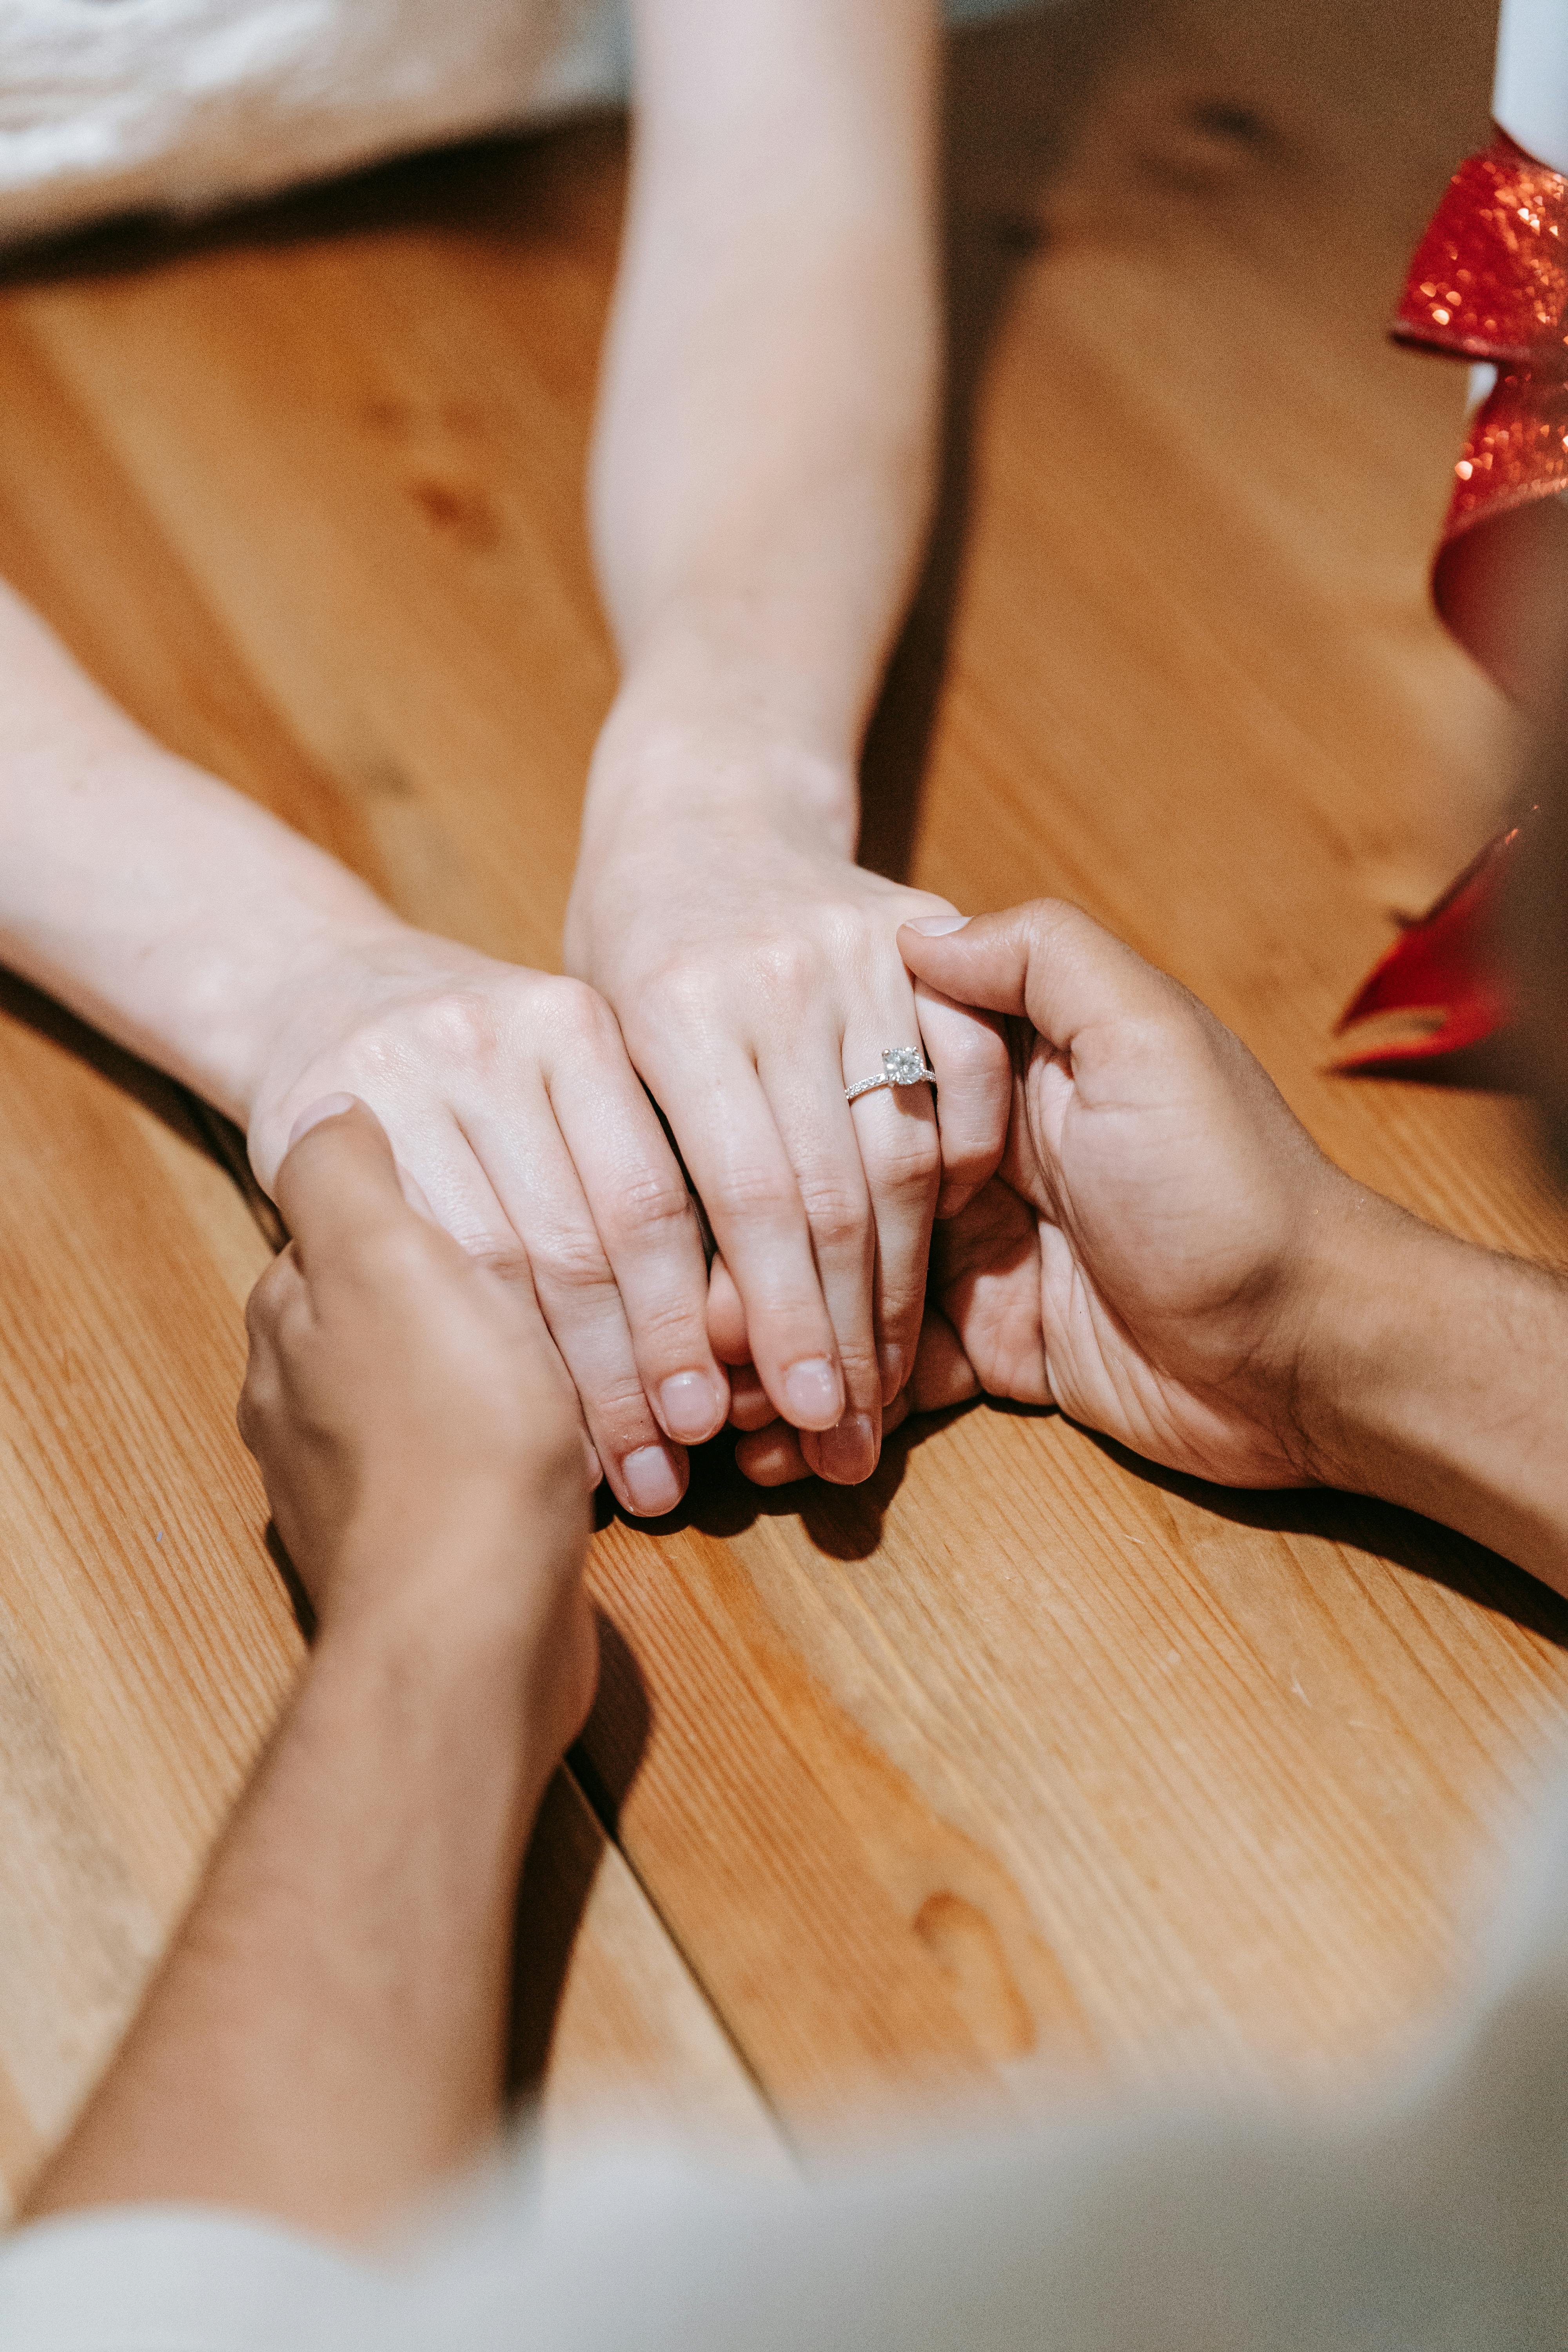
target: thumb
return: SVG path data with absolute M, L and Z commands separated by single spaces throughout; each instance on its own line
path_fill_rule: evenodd
M 1041 899 L 996 914 L 975 917 L 957 929 L 928 934 L 917 924 L 903 925 L 898 935 L 899 950 L 914 976 L 962 1003 L 1016 1017 L 1023 1016 L 1056 1047 L 1070 1049 L 1075 1036 L 1091 1023 L 1168 1007 L 1172 983 L 1082 910 L 1062 900 Z
M 369 1231 L 381 1230 L 411 1217 L 390 1143 L 376 1116 L 356 1097 L 337 1094 L 310 1107 L 297 1121 L 272 1188 L 275 1201 L 306 1265 L 318 1257 L 330 1263 L 353 1250 Z

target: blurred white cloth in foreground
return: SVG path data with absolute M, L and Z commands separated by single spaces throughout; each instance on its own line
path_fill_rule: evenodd
M 624 10 L 612 0 L 0 0 L 0 238 L 16 239 L 131 209 L 195 210 L 342 171 L 384 156 L 489 129 L 546 119 L 584 103 L 625 95 L 628 56 Z
M 1568 1790 L 1520 1853 L 1489 1976 L 1417 2075 L 1338 2120 L 1127 2116 L 994 2140 L 927 2137 L 900 2153 L 782 2186 L 670 2147 L 584 2158 L 542 2183 L 525 2144 L 413 2245 L 374 2268 L 268 2225 L 193 2211 L 130 2209 L 41 2224 L 0 2242 L 0 2344 L 12 2352 L 1521 2352 L 1568 2343 Z
M 132 211 L 196 212 L 333 174 L 400 152 L 491 131 L 548 121 L 584 106 L 625 101 L 631 90 L 631 47 L 626 0 L 0 0 L 0 243 L 14 242 Z M 1039 0 L 947 0 L 950 22 L 1004 15 Z

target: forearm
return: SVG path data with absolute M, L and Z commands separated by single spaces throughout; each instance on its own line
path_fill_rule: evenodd
M 1302 1391 L 1310 1469 L 1326 1483 L 1373 1494 L 1425 1513 L 1506 1555 L 1558 1590 L 1568 1591 L 1568 1283 L 1557 1273 L 1485 1251 L 1435 1231 L 1359 1189 L 1328 1317 L 1311 1352 L 1314 1365 Z
M 161 747 L 109 702 L 16 594 L 0 583 L 0 960 L 140 1055 L 166 1068 L 243 1123 L 248 1111 L 263 1036 L 278 1002 L 342 942 L 399 930 L 393 914 L 345 868 L 246 799 Z
M 765 0 L 741 11 L 720 0 L 642 0 L 637 20 L 641 108 L 631 208 L 594 459 L 593 511 L 600 575 L 627 672 L 622 697 L 595 767 L 595 800 L 689 775 L 695 736 L 706 768 L 733 790 L 800 791 L 853 837 L 854 755 L 887 650 L 910 585 L 929 509 L 936 408 L 939 335 L 931 190 L 932 33 L 924 0 Z
M 327 2231 L 355 2232 L 409 2200 L 483 2142 L 498 2117 L 514 1885 L 527 1833 L 554 1755 L 531 1727 L 526 1645 L 500 1610 L 468 1607 L 450 1546 L 438 1564 L 453 1591 L 328 1630 L 171 1953 L 108 2077 L 30 2200 L 31 2214 L 124 2200 L 220 2202 Z

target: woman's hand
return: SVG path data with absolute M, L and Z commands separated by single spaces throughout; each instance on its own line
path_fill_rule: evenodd
M 296 1118 L 324 1096 L 351 1093 L 371 1107 L 385 1131 L 409 1196 L 466 1250 L 534 1296 L 580 1397 L 593 1446 L 620 1502 L 645 1516 L 672 1509 L 687 1484 L 685 1446 L 711 1435 L 724 1422 L 729 1389 L 706 1338 L 706 1270 L 700 1225 L 677 1161 L 629 1063 L 612 1012 L 582 982 L 511 967 L 389 919 L 381 929 L 356 934 L 298 972 L 269 1020 L 252 1093 L 248 1139 L 258 1178 L 271 1192 Z
M 1310 1483 L 1320 1474 L 1313 1442 L 1322 1424 L 1349 1268 L 1413 1223 L 1324 1160 L 1247 1049 L 1194 998 L 1072 907 L 1044 901 L 938 936 L 900 935 L 909 963 L 928 983 L 1004 1015 L 1015 1066 L 1013 1114 L 1003 1168 L 936 1236 L 930 1314 L 906 1406 L 927 1409 L 984 1391 L 1059 1409 L 1152 1459 L 1206 1479 L 1251 1487 Z M 777 1425 L 742 1440 L 739 1459 L 763 1484 L 801 1475 L 804 1465 Z
M 803 1433 L 804 1459 L 823 1476 L 845 1484 L 866 1478 L 878 1460 L 883 1406 L 907 1381 L 918 1340 L 931 1223 L 939 1200 L 955 1207 L 996 1165 L 1005 1125 L 1009 1066 L 994 1024 L 912 983 L 894 940 L 901 921 L 943 913 L 946 902 L 864 871 L 820 840 L 827 827 L 775 814 L 766 821 L 739 794 L 698 803 L 694 789 L 685 808 L 627 799 L 614 827 L 590 832 L 568 919 L 567 959 L 616 1009 L 632 1058 L 669 1122 L 738 1294 L 744 1345 L 772 1410 Z M 938 1077 L 937 1104 L 927 1087 L 879 1088 L 847 1105 L 846 1086 L 880 1071 L 884 1047 L 922 1044 Z

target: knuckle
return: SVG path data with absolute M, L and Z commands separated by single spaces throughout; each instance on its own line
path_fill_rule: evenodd
M 979 1019 L 968 1019 L 955 1028 L 955 1034 L 942 1042 L 942 1085 L 950 1094 L 955 1083 L 969 1087 L 1005 1086 L 1013 1066 L 1006 1039 L 1001 1032 Z
M 467 1255 L 478 1265 L 505 1283 L 526 1283 L 531 1280 L 532 1268 L 528 1253 L 514 1238 L 479 1234 L 460 1243 Z
M 938 1132 L 931 1124 L 903 1122 L 901 1131 L 882 1144 L 874 1155 L 870 1179 L 877 1192 L 894 1194 L 922 1193 L 935 1185 L 942 1168 L 942 1148 Z
M 723 1003 L 726 992 L 721 975 L 692 953 L 655 966 L 645 977 L 637 992 L 645 1013 L 651 1011 L 658 1023 L 674 1022 L 684 1027 L 705 1025 Z
M 711 1214 L 722 1223 L 784 1222 L 790 1213 L 791 1187 L 787 1181 L 771 1170 L 743 1162 L 723 1169 L 710 1188 L 708 1203 Z
M 595 1051 L 620 1045 L 620 1033 L 614 1013 L 603 996 L 589 982 L 571 977 L 562 977 L 552 981 L 549 1003 L 551 1025 L 556 1041 L 577 1050 Z
M 689 1197 L 673 1165 L 667 1171 L 650 1169 L 621 1186 L 614 1202 L 602 1214 L 602 1228 L 611 1248 L 622 1241 L 663 1240 L 690 1222 L 693 1214 Z
M 421 1007 L 416 1019 L 421 1045 L 439 1059 L 481 1072 L 488 1070 L 497 1058 L 501 1044 L 501 1024 L 494 997 L 483 988 L 461 986 L 448 989 Z
M 822 975 L 822 955 L 813 942 L 793 937 L 773 937 L 755 945 L 752 960 L 754 983 L 765 1000 L 775 1005 L 798 1003 L 810 996 Z
M 829 1179 L 805 1181 L 801 1189 L 808 1221 L 817 1247 L 837 1252 L 868 1241 L 870 1230 L 870 1203 L 862 1189 Z
M 610 1265 L 596 1234 L 588 1228 L 558 1228 L 531 1243 L 530 1256 L 533 1271 L 542 1285 L 558 1293 L 580 1296 L 616 1286 Z
M 639 1306 L 633 1325 L 636 1345 L 645 1360 L 682 1370 L 692 1364 L 694 1349 L 700 1357 L 707 1352 L 706 1332 L 700 1291 L 695 1291 L 689 1297 L 670 1297 L 661 1301 Z

